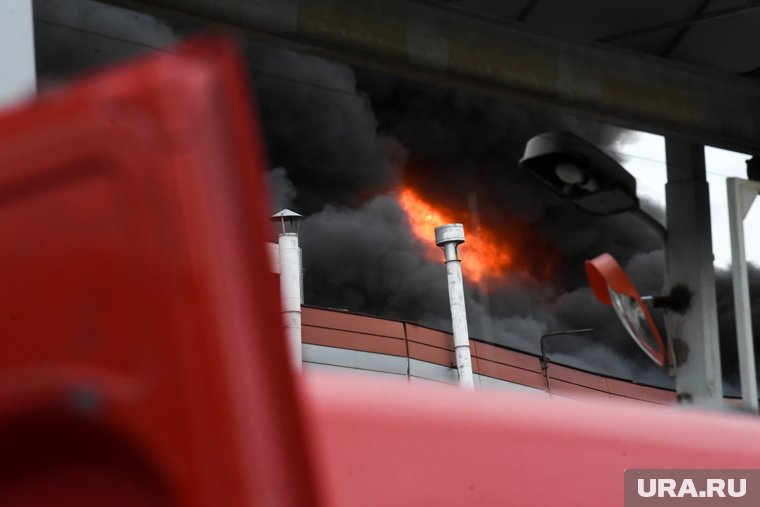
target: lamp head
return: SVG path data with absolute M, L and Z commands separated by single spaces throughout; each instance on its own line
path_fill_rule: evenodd
M 590 214 L 605 216 L 638 209 L 639 203 L 636 193 L 636 180 L 616 161 L 598 148 L 569 132 L 551 132 L 538 135 L 528 141 L 520 165 L 528 170 L 534 177 L 557 193 L 569 200 L 578 208 Z

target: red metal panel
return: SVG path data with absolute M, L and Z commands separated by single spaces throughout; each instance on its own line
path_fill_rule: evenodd
M 327 310 L 303 306 L 302 309 L 302 323 L 308 325 L 356 332 L 403 339 L 405 338 L 402 322 L 353 314 L 345 312 Z
M 597 390 L 606 392 L 608 388 L 606 377 L 595 375 L 559 365 L 554 363 L 549 363 L 547 371 L 549 377 L 571 383 Z
M 406 386 L 396 383 L 357 379 L 349 384 L 341 379 L 314 375 L 307 386 L 307 405 L 315 426 L 320 463 L 333 507 L 379 506 L 416 507 L 427 505 L 470 505 L 502 507 L 508 505 L 531 507 L 578 505 L 589 507 L 623 506 L 623 474 L 626 468 L 760 468 L 760 447 L 748 443 L 760 441 L 760 426 L 754 418 L 679 410 L 654 405 L 590 400 L 581 406 L 574 401 L 504 392 L 462 392 L 457 389 L 423 385 Z
M 267 271 L 259 134 L 252 122 L 242 67 L 230 45 L 212 39 L 187 44 L 175 52 L 156 55 L 65 89 L 0 120 L 0 437 L 0 505 L 185 505 L 192 506 L 309 505 L 316 502 L 307 444 L 281 335 L 275 288 Z
M 471 361 L 473 373 L 479 374 L 480 372 L 479 360 L 475 353 L 476 351 L 476 341 L 470 338 L 469 342 L 471 355 Z
M 617 401 L 634 403 L 638 403 L 652 405 L 661 405 L 658 403 L 654 402 L 636 398 L 632 398 L 613 394 L 609 394 L 610 399 L 613 399 Z
M 490 344 L 479 341 L 475 343 L 475 354 L 479 358 L 525 369 L 536 372 L 541 372 L 539 361 L 537 357 L 522 353 L 506 349 Z
M 413 341 L 437 347 L 448 349 L 453 351 L 453 336 L 450 334 L 416 325 L 407 323 L 406 328 L 407 340 Z
M 490 361 L 481 358 L 478 360 L 479 366 L 479 373 L 487 376 L 544 390 L 545 386 L 542 374 Z
M 633 384 L 629 382 L 607 378 L 608 391 L 612 394 L 663 404 L 671 404 L 676 402 L 676 394 L 672 391 Z
M 377 353 L 406 357 L 406 344 L 404 340 L 373 335 L 318 327 L 306 326 L 302 326 L 302 339 L 304 343 Z
M 409 341 L 409 357 L 411 358 L 446 366 L 447 367 L 456 366 L 456 359 L 453 351 Z
M 572 383 L 566 382 L 552 378 L 549 378 L 550 391 L 552 395 L 557 395 L 575 399 L 582 399 L 592 397 L 601 397 L 607 399 L 611 396 L 605 391 L 601 391 Z
M 449 367 L 456 367 L 456 358 L 453 350 L 445 349 L 412 341 L 408 341 L 408 352 L 410 358 L 429 362 Z M 471 362 L 473 373 L 480 373 L 480 369 L 478 359 L 472 355 Z M 473 343 L 471 339 L 471 348 Z

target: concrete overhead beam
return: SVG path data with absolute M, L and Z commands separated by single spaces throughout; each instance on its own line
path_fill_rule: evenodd
M 525 29 L 522 25 L 465 14 L 455 8 L 427 0 L 101 0 L 147 11 L 173 12 L 238 26 L 250 32 L 303 46 L 319 54 L 425 79 L 448 86 L 472 89 L 543 108 L 551 106 L 559 110 L 621 126 L 684 138 L 694 142 L 760 154 L 760 84 L 748 79 L 704 71 L 671 61 L 615 49 L 607 46 L 560 39 Z

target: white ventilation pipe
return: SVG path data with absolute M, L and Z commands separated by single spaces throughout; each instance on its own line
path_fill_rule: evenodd
M 298 227 L 302 215 L 286 209 L 272 216 L 272 220 L 281 223 L 282 227 L 278 239 L 278 248 L 281 300 L 284 332 L 290 351 L 292 362 L 297 370 L 302 369 L 302 337 L 301 314 L 302 295 L 301 274 L 301 256 L 298 239 Z
M 462 224 L 447 224 L 435 228 L 436 244 L 443 249 L 446 263 L 449 296 L 452 319 L 453 335 L 456 361 L 459 379 L 459 387 L 470 390 L 474 389 L 474 379 L 472 369 L 468 330 L 465 305 L 461 264 L 458 252 L 458 245 L 465 242 L 464 229 Z

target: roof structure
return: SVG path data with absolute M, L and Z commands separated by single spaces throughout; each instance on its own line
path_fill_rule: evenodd
M 618 2 L 564 2 L 560 0 L 362 0 L 337 0 L 327 4 L 319 0 L 259 0 L 255 4 L 226 0 L 102 0 L 160 15 L 193 17 L 203 25 L 220 22 L 238 26 L 252 35 L 313 53 L 450 86 L 498 95 L 514 101 L 564 111 L 625 127 L 684 138 L 693 142 L 753 153 L 760 153 L 760 89 L 750 80 L 736 77 L 751 74 L 760 64 L 753 50 L 760 35 L 751 29 L 758 13 L 754 2 L 696 0 L 664 3 L 653 0 Z
M 588 0 L 580 2 L 556 0 L 448 0 L 447 4 L 474 14 L 518 22 L 553 35 L 573 38 L 586 43 L 600 43 L 672 61 L 695 66 L 721 73 L 753 76 L 760 66 L 760 57 L 754 49 L 760 44 L 760 32 L 756 29 L 760 16 L 760 3 L 740 0 L 684 0 L 676 2 L 663 2 L 655 0 L 623 1 Z
M 304 367 L 306 371 L 323 370 L 350 375 L 377 376 L 415 383 L 441 383 L 456 386 L 457 376 L 452 334 L 411 323 L 310 306 L 302 306 Z M 537 356 L 471 338 L 472 362 L 476 388 L 489 390 L 501 389 L 580 400 L 591 398 L 615 399 L 666 405 L 676 403 L 676 393 L 672 390 L 597 374 L 549 362 L 545 378 Z M 738 405 L 739 400 L 727 398 L 728 403 Z

